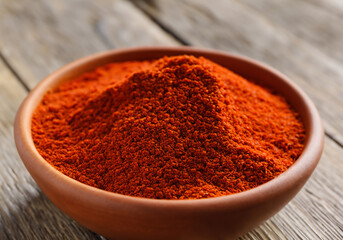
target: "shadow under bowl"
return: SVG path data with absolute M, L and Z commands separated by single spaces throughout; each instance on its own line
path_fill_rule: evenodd
M 304 92 L 286 77 L 277 71 L 261 63 L 244 57 L 228 54 L 223 52 L 185 47 L 142 47 L 109 51 L 83 58 L 69 64 L 48 76 L 31 91 L 22 104 L 17 114 L 14 127 L 16 145 L 21 158 L 26 167 L 41 189 L 53 203 L 69 216 L 86 227 L 108 238 L 129 239 L 232 239 L 254 228 L 276 213 L 292 199 L 302 187 L 311 175 L 319 160 L 323 149 L 324 135 L 321 119 L 314 105 Z M 286 171 L 276 178 L 253 189 L 236 194 L 213 198 L 194 200 L 161 200 L 132 197 L 105 191 L 83 184 L 66 176 L 58 171 L 42 158 L 35 148 L 31 134 L 31 123 L 32 115 L 45 93 L 65 81 L 69 80 L 106 63 L 123 61 L 155 59 L 165 56 L 183 55 L 184 54 L 205 57 L 223 66 L 248 79 L 254 79 L 275 90 L 284 97 L 301 116 L 306 130 L 306 138 L 304 151 L 295 163 Z

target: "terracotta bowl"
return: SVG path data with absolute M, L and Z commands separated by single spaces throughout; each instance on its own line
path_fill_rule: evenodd
M 256 227 L 281 209 L 293 198 L 306 182 L 315 168 L 322 154 L 324 135 L 320 117 L 314 105 L 305 93 L 285 76 L 273 69 L 261 63 L 247 58 L 216 51 L 184 47 L 144 47 L 109 51 L 80 59 L 65 66 L 47 77 L 34 88 L 23 102 L 17 114 L 15 122 L 15 140 L 18 151 L 25 165 L 30 173 L 42 190 L 55 205 L 72 218 L 84 226 L 108 238 L 126 239 L 232 239 Z M 45 161 L 36 150 L 31 135 L 31 120 L 33 112 L 46 92 L 60 83 L 77 76 L 96 67 L 110 62 L 152 59 L 181 54 L 188 54 L 205 57 L 224 66 L 249 79 L 255 79 L 260 81 L 285 96 L 291 105 L 300 113 L 305 125 L 307 138 L 304 151 L 295 164 L 278 177 L 253 189 L 237 194 L 213 198 L 197 200 L 161 200 L 132 197 L 105 191 L 83 184 L 68 177 L 59 172 Z

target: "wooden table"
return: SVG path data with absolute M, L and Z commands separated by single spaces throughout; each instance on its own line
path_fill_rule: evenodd
M 102 239 L 102 237 L 84 228 L 69 218 L 55 207 L 44 195 L 29 175 L 18 156 L 13 139 L 13 122 L 18 106 L 27 94 L 43 77 L 69 62 L 86 55 L 113 48 L 142 45 L 189 45 L 217 49 L 240 54 L 260 60 L 278 69 L 289 77 L 307 92 L 318 108 L 323 119 L 326 132 L 326 143 L 324 153 L 316 170 L 309 181 L 299 194 L 280 212 L 257 228 L 243 236 L 239 239 L 343 239 L 343 77 L 343 0 L 280 0 L 276 1 L 258 0 L 230 1 L 226 0 L 208 1 L 204 0 L 162 1 L 61 0 L 57 1 L 45 0 L 26 1 L 22 0 L 0 0 L 0 207 L 0 239 Z

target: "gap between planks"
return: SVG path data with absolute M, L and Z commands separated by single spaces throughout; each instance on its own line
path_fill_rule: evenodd
M 0 50 L 0 60 L 4 61 L 3 62 L 3 63 L 13 75 L 21 84 L 28 93 L 30 90 L 30 89 L 23 79 L 20 76 L 14 69 L 13 65 L 12 67 L 11 65 L 3 55 Z

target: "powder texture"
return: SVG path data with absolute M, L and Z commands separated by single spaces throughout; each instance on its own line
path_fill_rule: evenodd
M 253 188 L 274 178 L 289 168 L 296 160 L 302 152 L 305 135 L 304 127 L 298 116 L 282 97 L 237 75 L 229 70 L 202 57 L 198 58 L 191 56 L 163 57 L 153 61 L 112 63 L 98 68 L 71 81 L 66 82 L 47 93 L 33 115 L 32 124 L 32 136 L 38 152 L 53 166 L 66 175 L 83 183 L 112 192 L 139 197 L 163 199 L 192 199 L 213 197 L 236 193 Z

